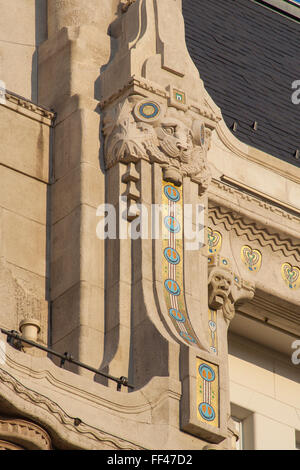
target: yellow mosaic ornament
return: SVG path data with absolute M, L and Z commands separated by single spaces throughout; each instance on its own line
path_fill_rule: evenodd
M 209 253 L 216 254 L 221 250 L 222 244 L 222 236 L 220 232 L 212 230 L 212 229 L 208 227 L 208 249 Z
M 241 258 L 243 262 L 251 272 L 257 272 L 260 270 L 262 262 L 262 255 L 260 251 L 255 249 L 253 249 L 249 246 L 246 245 L 241 248 Z
M 197 373 L 196 377 L 197 405 L 197 417 L 199 421 L 219 428 L 219 369 L 217 365 L 211 363 L 198 358 L 197 359 Z
M 281 272 L 282 276 L 283 279 L 290 289 L 298 289 L 300 286 L 300 270 L 299 268 L 288 263 L 284 263 L 281 268 Z

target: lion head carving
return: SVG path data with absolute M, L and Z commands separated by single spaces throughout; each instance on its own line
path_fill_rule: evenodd
M 186 112 L 170 107 L 166 108 L 159 101 L 141 99 L 141 96 L 131 96 L 105 115 L 104 132 L 106 136 L 105 153 L 106 167 L 110 169 L 116 162 L 135 162 L 142 158 L 152 162 L 157 162 L 163 167 L 165 179 L 172 181 L 176 184 L 181 184 L 183 176 L 195 176 L 201 174 L 209 179 L 210 173 L 206 161 L 206 155 L 209 138 L 209 133 L 200 117 L 195 117 L 192 113 Z

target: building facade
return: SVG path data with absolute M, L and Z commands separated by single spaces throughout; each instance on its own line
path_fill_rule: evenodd
M 160 449 L 296 449 L 300 441 L 300 228 L 299 108 L 299 60 L 296 56 L 299 28 L 297 2 L 290 2 L 289 12 L 275 2 L 230 1 L 221 7 L 218 1 L 172 0 L 20 0 L 0 0 L 0 126 L 0 308 L 0 449 L 97 449 L 101 450 Z M 11 330 L 42 347 L 36 348 L 9 335 Z M 65 357 L 61 362 L 49 349 Z

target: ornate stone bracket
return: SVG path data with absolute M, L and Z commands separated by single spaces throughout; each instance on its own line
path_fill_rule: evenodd
M 205 127 L 204 118 L 188 110 L 178 109 L 174 106 L 169 106 L 161 100 L 152 98 L 146 99 L 137 94 L 135 94 L 119 102 L 114 106 L 109 107 L 105 115 L 103 132 L 105 136 L 105 162 L 107 170 L 118 163 L 135 163 L 142 159 L 152 163 L 159 163 L 164 170 L 164 179 L 180 186 L 184 176 L 188 176 L 198 183 L 203 191 L 207 189 L 211 176 L 206 157 L 210 142 L 210 130 Z M 138 192 L 135 187 L 138 178 L 131 164 L 126 180 L 131 199 L 138 200 Z M 183 95 L 178 92 L 178 96 L 183 100 Z
M 222 310 L 225 320 L 229 323 L 233 318 L 235 314 L 235 310 L 236 306 L 241 304 L 247 300 L 251 300 L 254 296 L 255 288 L 255 284 L 242 279 L 237 275 L 233 273 L 229 260 L 218 255 L 211 255 L 209 258 L 209 268 L 208 287 L 209 293 L 208 297 L 209 307 L 214 310 Z

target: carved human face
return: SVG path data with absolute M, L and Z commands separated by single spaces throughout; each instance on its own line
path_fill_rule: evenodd
M 233 282 L 231 273 L 227 273 L 226 271 L 217 270 L 219 271 L 214 271 L 211 275 L 209 285 L 209 306 L 214 309 L 218 309 L 222 307 L 227 300 L 230 294 Z
M 161 120 L 159 125 L 155 129 L 156 134 L 159 140 L 160 147 L 163 151 L 167 155 L 172 158 L 178 158 L 183 162 L 187 161 L 191 154 L 193 147 L 192 139 L 192 135 L 190 129 L 182 122 L 174 118 L 165 118 Z

